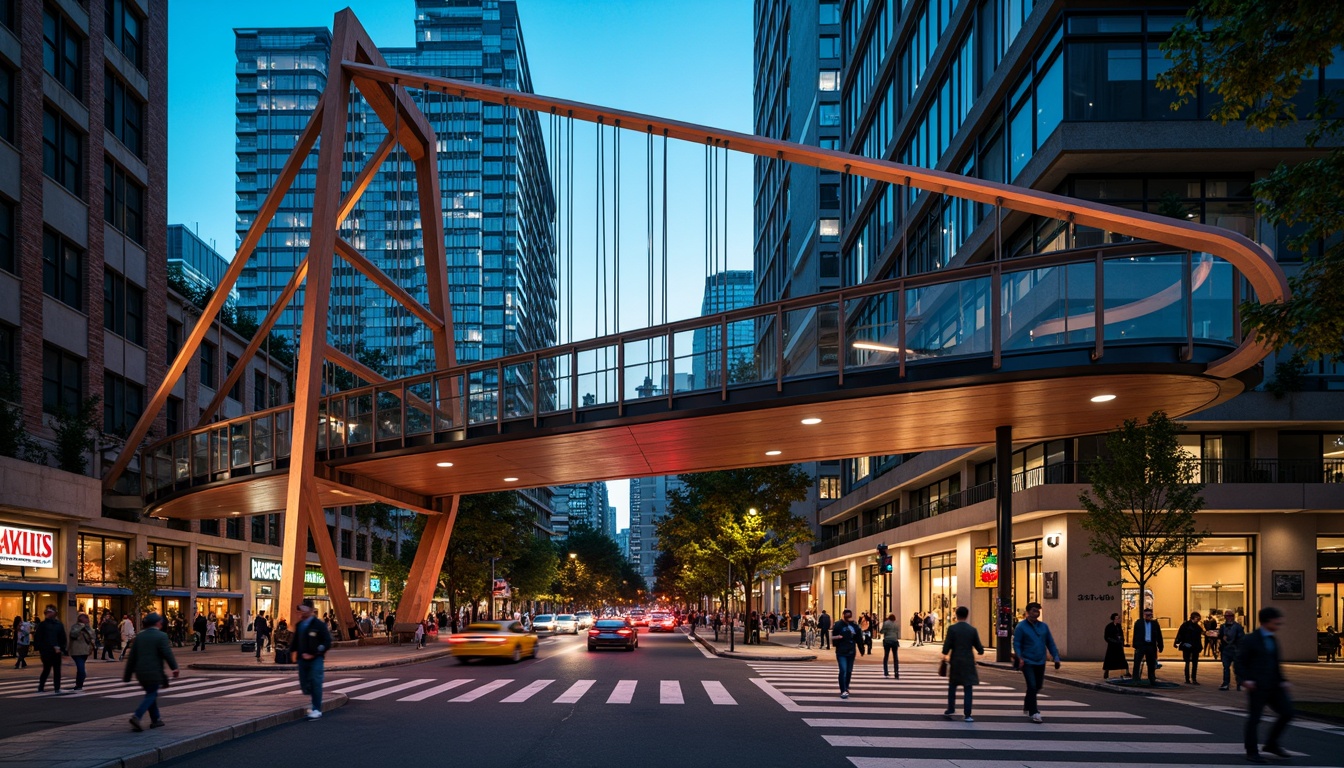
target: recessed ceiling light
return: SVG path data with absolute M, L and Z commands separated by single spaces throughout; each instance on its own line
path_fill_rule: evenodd
M 765 452 L 765 456 L 777 456 L 782 454 L 782 451 L 778 450 L 772 450 Z
M 1117 396 L 1113 394 L 1101 394 L 1090 398 L 1091 402 L 1096 403 L 1100 403 L 1109 402 L 1117 398 Z
M 813 425 L 821 423 L 823 419 L 814 417 L 801 419 L 801 423 L 805 425 Z
M 870 341 L 857 341 L 852 344 L 852 348 L 863 350 L 894 353 L 899 353 L 900 349 L 897 347 Z
M 517 482 L 519 478 L 515 477 L 505 477 L 503 482 Z
M 451 462 L 438 462 L 435 466 L 442 468 L 449 468 L 455 465 Z

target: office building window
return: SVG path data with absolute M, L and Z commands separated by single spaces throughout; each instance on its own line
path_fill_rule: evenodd
M 219 387 L 216 375 L 217 353 L 217 348 L 213 343 L 206 341 L 201 341 L 199 354 L 200 370 L 200 383 L 213 389 Z
M 233 565 L 236 559 L 234 555 L 224 553 L 200 551 L 198 555 L 198 588 L 217 589 L 230 589 L 232 585 Z M 217 521 L 208 521 L 216 523 L 214 535 L 218 535 Z M 203 520 L 202 528 L 205 528 Z
M 83 310 L 82 295 L 82 267 L 84 259 L 84 252 L 73 244 L 50 230 L 43 230 L 43 285 L 45 293 L 79 310 Z
M 819 5 L 819 14 L 818 23 L 821 25 L 832 25 L 840 23 L 840 2 L 821 2 Z
M 103 432 L 110 434 L 125 436 L 130 432 L 143 413 L 144 393 L 143 387 L 105 370 L 103 399 L 104 419 Z
M 83 584 L 114 584 L 127 572 L 127 542 L 123 540 L 88 534 L 80 533 L 78 537 L 78 581 Z
M 244 540 L 244 530 L 241 518 L 236 517 L 226 518 L 225 529 L 225 534 L 227 538 L 240 541 Z
M 137 243 L 144 244 L 144 210 L 145 190 L 129 174 L 106 159 L 104 169 L 104 212 L 106 221 Z
M 201 520 L 199 524 L 200 533 L 208 535 L 219 536 L 219 521 L 212 519 L 210 520 Z
M 840 226 L 838 218 L 822 218 L 819 222 L 819 235 L 823 238 L 838 238 L 840 234 Z
M 364 534 L 356 534 L 355 559 L 362 561 L 366 561 L 369 559 L 368 554 L 368 537 Z
M 83 134 L 73 125 L 49 107 L 44 110 L 43 125 L 43 172 L 76 196 L 82 197 L 82 187 L 84 162 L 83 147 Z
M 104 289 L 104 327 L 131 342 L 143 346 L 144 342 L 144 290 L 130 282 L 123 276 L 111 270 L 105 270 Z
M 43 68 L 58 81 L 71 93 L 81 98 L 81 64 L 83 56 L 84 39 L 78 29 L 51 3 L 44 5 L 43 16 Z
M 56 347 L 44 346 L 43 355 L 43 411 L 54 414 L 63 408 L 69 411 L 76 411 L 83 401 L 82 378 L 82 360 Z
M 0 138 L 12 142 L 13 138 L 16 90 L 15 85 L 17 78 L 15 71 L 5 66 L 0 66 Z
M 352 532 L 348 530 L 342 530 L 340 533 L 340 556 L 343 558 L 352 558 Z
M 821 70 L 819 73 L 819 90 L 826 92 L 833 92 L 840 90 L 840 74 L 838 70 Z
M 840 477 L 820 477 L 818 480 L 818 495 L 820 499 L 825 500 L 840 499 Z
M 143 101 L 122 81 L 108 71 L 105 77 L 105 124 L 108 130 L 130 150 L 138 156 L 143 156 L 143 133 L 145 106 Z
M 228 399 L 234 400 L 236 402 L 241 402 L 241 396 L 242 382 L 241 377 L 229 390 L 227 394 Z M 238 362 L 238 358 L 231 354 L 226 354 L 226 363 L 225 376 L 231 375 Z
M 180 352 L 182 344 L 183 327 L 182 323 L 171 319 L 167 321 L 166 346 L 166 362 L 170 365 Z
M 840 50 L 839 37 L 834 35 L 823 35 L 819 37 L 819 58 L 824 59 L 832 59 L 839 58 L 840 54 Z
M 179 398 L 169 396 L 166 407 L 166 430 L 168 435 L 173 435 L 182 431 L 183 425 L 183 401 Z
M 0 199 L 0 269 L 10 272 L 17 272 L 16 239 L 16 206 L 8 200 Z
M 143 69 L 142 41 L 141 37 L 145 22 L 129 0 L 105 0 L 105 27 L 106 35 L 137 69 Z
M 16 12 L 17 0 L 0 0 L 0 24 L 12 30 L 16 28 L 16 22 L 17 16 Z
M 161 587 L 173 587 L 184 588 L 188 587 L 186 563 L 188 550 L 184 547 L 178 547 L 159 544 L 149 544 L 150 554 L 155 563 L 156 583 Z
M 827 127 L 839 126 L 840 122 L 840 108 L 839 104 L 821 104 L 818 108 L 818 121 L 820 126 Z

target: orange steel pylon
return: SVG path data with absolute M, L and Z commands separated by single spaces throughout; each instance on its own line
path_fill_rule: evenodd
M 335 15 L 328 80 L 322 96 L 221 281 L 128 439 L 126 447 L 104 478 L 104 488 L 109 491 L 130 460 L 209 330 L 306 159 L 317 145 L 318 153 L 311 236 L 308 252 L 261 323 L 259 329 L 201 417 L 203 423 L 214 416 L 228 391 L 238 382 L 294 294 L 307 281 L 296 360 L 290 465 L 285 496 L 281 585 L 276 615 L 292 619 L 303 595 L 308 533 L 314 542 L 332 605 L 342 626 L 352 630 L 355 620 L 321 505 L 315 470 L 323 365 L 330 362 L 376 384 L 387 379 L 326 343 L 334 256 L 338 254 L 430 328 L 437 367 L 448 368 L 456 363 L 447 281 L 435 134 L 426 118 L 398 82 L 386 83 L 355 76 L 345 64 L 358 63 L 386 69 L 386 62 L 349 8 Z M 392 150 L 400 145 L 413 164 L 420 211 L 429 307 L 420 304 L 337 233 Z M 431 515 L 397 614 L 414 621 L 429 608 L 456 514 L 456 496 L 436 499 L 433 508 L 414 510 Z M 389 132 L 342 198 L 342 161 L 353 85 Z M 388 499 L 397 506 L 406 506 L 404 500 Z

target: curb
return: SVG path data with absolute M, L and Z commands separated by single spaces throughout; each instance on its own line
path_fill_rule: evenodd
M 445 648 L 414 657 L 408 657 L 373 663 L 347 663 L 327 664 L 324 668 L 326 672 L 344 672 L 376 669 L 414 664 L 445 657 L 451 655 L 451 648 Z M 295 673 L 296 665 L 260 664 L 253 666 L 243 663 L 220 663 L 204 662 L 184 665 L 187 669 L 207 671 L 239 671 L 269 673 Z
M 775 661 L 795 661 L 800 662 L 813 661 L 817 659 L 817 655 L 797 656 L 779 656 L 758 654 L 739 651 L 720 651 L 708 642 L 697 635 L 687 635 L 693 640 L 710 652 L 719 657 L 740 660 Z

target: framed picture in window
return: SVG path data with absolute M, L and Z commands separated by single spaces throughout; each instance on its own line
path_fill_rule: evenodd
M 1272 575 L 1272 598 L 1276 600 L 1304 600 L 1304 570 L 1273 570 Z

